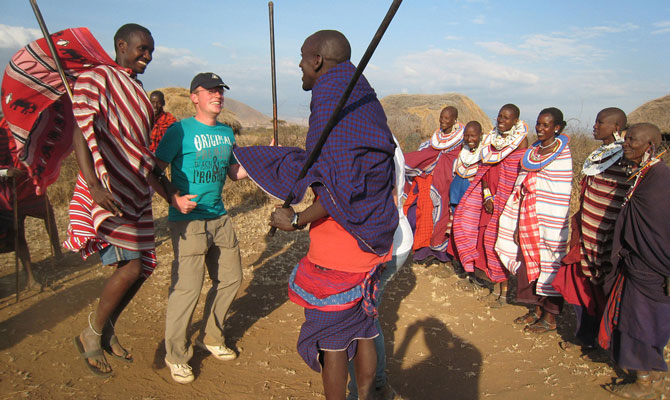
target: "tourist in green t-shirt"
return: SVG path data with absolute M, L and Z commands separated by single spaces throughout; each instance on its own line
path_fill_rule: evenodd
M 168 218 L 174 252 L 166 320 L 166 363 L 169 367 L 174 380 L 180 383 L 192 382 L 194 377 L 188 362 L 194 353 L 186 338 L 186 332 L 202 289 L 206 267 L 212 282 L 207 298 L 214 298 L 212 306 L 204 317 L 207 322 L 204 330 L 195 341 L 196 345 L 210 352 L 219 360 L 231 360 L 236 358 L 236 352 L 225 345 L 223 330 L 226 314 L 241 284 L 242 276 L 239 244 L 234 231 L 232 219 L 228 216 L 221 197 L 222 190 L 227 176 L 233 180 L 246 178 L 246 173 L 237 162 L 231 152 L 235 141 L 232 128 L 215 120 L 223 108 L 224 90 L 229 88 L 218 75 L 209 72 L 197 74 L 191 83 L 190 96 L 196 111 L 195 116 L 176 123 L 169 127 L 155 152 L 161 168 L 171 165 L 172 182 L 175 188 L 171 188 L 171 205 Z

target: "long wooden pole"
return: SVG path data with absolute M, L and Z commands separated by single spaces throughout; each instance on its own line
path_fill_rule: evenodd
M 337 123 L 339 114 L 344 107 L 356 84 L 363 72 L 397 11 L 403 0 L 394 0 L 389 9 L 385 17 L 374 36 L 356 69 L 346 89 L 342 95 L 330 118 L 324 128 L 313 150 L 304 165 L 297 178 L 299 180 L 305 177 L 307 172 L 319 156 L 320 152 L 330 133 Z M 294 193 L 291 191 L 281 207 L 288 208 L 295 197 Z M 273 237 L 276 231 L 276 227 L 272 227 L 268 235 Z
M 69 97 L 72 102 L 73 100 L 73 94 L 66 77 L 59 57 L 55 47 L 36 1 L 37 0 L 29 0 L 41 30 L 51 53 L 57 69 L 65 88 L 65 90 Z
M 277 101 L 276 78 L 275 50 L 274 29 L 273 2 L 269 1 L 268 5 L 269 13 L 270 44 L 271 64 L 272 95 L 273 113 L 273 132 L 274 146 L 278 146 L 278 120 Z
M 17 177 L 15 175 L 10 178 L 12 181 L 12 191 L 13 213 L 14 240 L 15 248 L 15 261 L 16 283 L 16 302 L 18 303 L 20 299 L 19 269 L 19 235 L 18 212 L 18 197 L 16 185 L 16 181 Z
M 73 93 L 68 81 L 61 63 L 60 58 L 38 6 L 36 0 L 30 0 L 30 3 L 39 25 L 57 69 L 64 86 L 66 92 L 71 102 L 74 101 Z M 51 234 L 51 226 L 48 196 L 48 188 L 45 188 L 45 203 L 48 235 L 49 239 L 49 245 L 51 249 L 52 259 L 51 263 L 53 268 L 55 253 L 52 245 Z M 18 292 L 17 294 L 17 300 L 18 298 Z

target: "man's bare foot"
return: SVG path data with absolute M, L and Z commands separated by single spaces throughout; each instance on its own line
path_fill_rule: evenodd
M 90 366 L 89 369 L 93 372 L 99 375 L 107 375 L 111 373 L 112 369 L 110 365 L 107 361 L 101 348 L 100 340 L 100 336 L 95 334 L 90 327 L 86 327 L 79 336 L 79 341 L 82 347 L 83 353 L 80 351 L 81 355 Z
M 29 278 L 26 285 L 26 290 L 30 291 L 34 291 L 41 292 L 43 289 L 43 285 L 38 282 L 33 278 Z
M 112 332 L 108 337 L 106 332 L 103 336 L 102 345 L 103 350 L 113 357 L 125 362 L 133 362 L 133 357 L 131 353 L 120 344 L 117 336 Z

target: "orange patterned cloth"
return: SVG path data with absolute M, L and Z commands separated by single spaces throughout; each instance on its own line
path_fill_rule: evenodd
M 150 149 L 154 154 L 156 150 L 159 143 L 163 137 L 168 127 L 178 121 L 171 113 L 167 112 L 162 112 L 159 116 L 155 118 L 154 124 L 151 133 L 151 140 Z
M 407 195 L 407 198 L 404 204 L 404 213 L 407 214 L 410 205 L 417 201 L 416 222 L 416 230 L 414 237 L 413 250 L 417 250 L 426 247 L 430 247 L 431 242 L 431 238 L 433 234 L 433 218 L 432 211 L 434 206 L 430 195 L 433 178 L 433 174 L 414 177 L 414 184 L 418 186 L 418 190 L 410 190 Z

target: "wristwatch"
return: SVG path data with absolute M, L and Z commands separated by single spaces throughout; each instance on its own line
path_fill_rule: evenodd
M 292 218 L 291 219 L 291 224 L 293 228 L 299 230 L 303 229 L 306 225 L 299 225 L 298 223 L 299 213 L 294 213 Z

